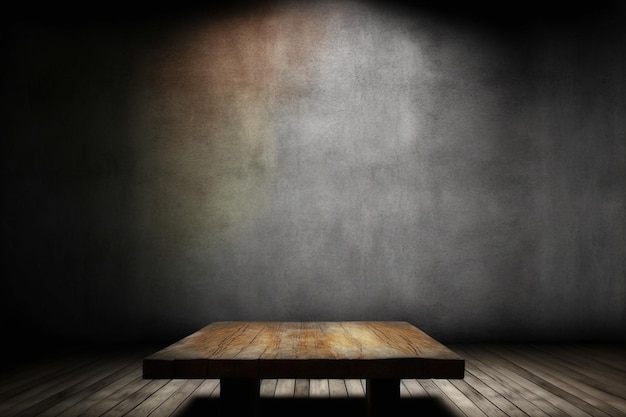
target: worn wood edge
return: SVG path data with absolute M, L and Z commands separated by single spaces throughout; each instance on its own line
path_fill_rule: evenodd
M 326 359 L 290 360 L 279 359 L 275 360 L 264 360 L 259 362 L 259 378 L 337 378 L 341 379 L 378 378 L 406 378 L 463 379 L 465 375 L 465 359 L 452 359 L 392 358 L 390 359 L 349 360 Z
M 419 334 L 433 344 L 443 353 L 443 357 L 432 358 L 414 357 L 358 359 L 242 359 L 215 359 L 194 357 L 198 353 L 194 353 L 185 359 L 172 352 L 185 340 L 210 328 L 233 324 L 239 322 L 213 322 L 202 329 L 174 344 L 145 358 L 143 364 L 143 379 L 178 378 L 229 378 L 240 377 L 263 378 L 358 378 L 440 378 L 463 379 L 465 370 L 465 360 L 446 346 L 432 338 L 408 322 L 344 322 L 348 323 L 366 323 L 399 325 Z
M 206 378 L 208 374 L 208 360 L 204 359 L 192 359 L 188 360 L 174 360 L 174 365 L 173 378 L 178 378 L 197 379 Z
M 421 377 L 423 373 L 423 358 L 393 358 L 391 359 L 369 359 L 365 360 L 359 359 L 299 359 L 288 359 L 262 360 L 259 365 L 259 378 L 313 378 L 346 379 L 375 378 L 386 378 L 390 377 L 405 378 Z
M 208 360 L 207 377 L 210 378 L 259 378 L 259 360 L 255 359 L 251 360 L 241 359 L 242 360 L 232 359 L 226 359 L 222 360 L 218 359 Z
M 174 360 L 166 360 L 151 358 L 144 358 L 143 361 L 143 374 L 142 372 L 143 379 L 169 379 L 173 378 L 174 374 Z
M 143 379 L 200 378 L 234 378 L 238 377 L 261 378 L 337 378 L 341 379 L 358 378 L 432 378 L 463 379 L 465 370 L 465 363 L 464 359 L 454 360 L 425 360 L 421 358 L 382 359 L 364 360 L 335 360 L 331 359 L 307 360 L 192 360 L 164 360 L 147 358 L 143 360 Z
M 460 358 L 458 359 L 448 359 L 444 360 L 434 359 L 426 359 L 424 362 L 424 378 L 439 379 L 463 379 L 465 375 L 465 360 Z

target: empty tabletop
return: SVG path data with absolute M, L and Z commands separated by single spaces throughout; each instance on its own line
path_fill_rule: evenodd
M 464 378 L 464 360 L 442 344 L 408 322 L 364 321 L 347 322 L 214 322 L 192 334 L 144 359 L 144 378 L 366 378 L 370 379 L 391 378 Z

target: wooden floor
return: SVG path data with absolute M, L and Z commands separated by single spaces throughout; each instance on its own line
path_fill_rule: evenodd
M 626 345 L 451 345 L 452 349 L 466 359 L 466 375 L 464 380 L 403 380 L 401 386 L 402 400 L 399 410 L 390 410 L 390 415 L 436 416 L 449 417 L 544 417 L 548 416 L 591 417 L 626 416 Z M 0 416 L 127 416 L 176 417 L 228 415 L 219 402 L 219 380 L 142 380 L 142 358 L 160 347 L 143 347 L 130 350 L 113 350 L 105 352 L 84 352 L 23 365 L 7 370 L 0 375 Z M 262 380 L 260 409 L 262 415 L 301 415 L 306 411 L 322 415 L 364 415 L 364 380 Z

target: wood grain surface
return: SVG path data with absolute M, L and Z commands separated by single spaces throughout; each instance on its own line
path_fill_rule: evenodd
M 359 322 L 214 322 L 179 341 L 145 358 L 143 364 L 143 378 L 464 378 L 464 360 L 445 346 L 407 322 L 385 322 L 363 321 Z

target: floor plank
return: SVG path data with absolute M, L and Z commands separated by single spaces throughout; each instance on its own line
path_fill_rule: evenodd
M 329 389 L 329 396 L 332 398 L 347 398 L 348 396 L 346 385 L 344 379 L 328 379 Z
M 147 399 L 150 396 L 159 390 L 169 382 L 169 380 L 152 380 L 147 384 L 133 392 L 129 392 L 129 395 L 121 401 L 101 415 L 104 417 L 116 417 L 125 415 Z
M 202 383 L 195 392 L 193 395 L 199 397 L 214 398 L 218 397 L 218 393 L 216 393 L 217 389 L 219 385 L 219 379 L 209 379 L 202 381 Z
M 527 399 L 525 390 L 521 390 L 512 382 L 500 375 L 491 368 L 486 366 L 477 360 L 468 360 L 467 351 L 466 352 L 466 372 L 485 383 L 500 395 L 510 401 L 525 413 L 532 417 L 551 417 L 542 410 L 537 405 L 532 403 L 532 400 Z
M 481 410 L 481 412 L 491 417 L 510 417 L 507 413 L 501 409 L 469 384 L 467 381 L 461 380 L 451 380 L 450 383 L 452 384 L 461 392 L 477 407 Z
M 294 398 L 307 398 L 309 397 L 310 387 L 310 381 L 307 379 L 296 379 L 295 384 Z
M 348 397 L 353 398 L 361 398 L 365 396 L 365 392 L 361 380 L 357 379 L 346 379 L 345 382 Z
M 116 391 L 113 392 L 105 398 L 98 402 L 92 405 L 88 403 L 84 406 L 80 402 L 76 407 L 67 409 L 60 417 L 71 417 L 78 416 L 93 417 L 102 415 L 126 400 L 150 383 L 151 381 L 142 379 L 141 375 L 126 385 L 122 386 Z
M 445 404 L 449 411 L 452 416 L 457 417 L 469 416 L 463 412 L 459 404 L 455 403 L 453 399 L 449 398 L 432 380 L 418 380 L 419 384 L 423 387 L 429 397 L 435 399 L 439 399 Z
M 626 372 L 616 370 L 608 366 L 603 366 L 592 360 L 584 356 L 572 354 L 571 351 L 561 348 L 556 352 L 552 349 L 547 349 L 543 347 L 530 346 L 525 348 L 529 353 L 533 353 L 544 360 L 548 360 L 558 367 L 562 367 L 562 372 L 569 374 L 575 379 L 608 393 L 626 400 Z
M 626 415 L 626 401 L 620 398 L 599 390 L 584 382 L 578 381 L 572 378 L 557 367 L 552 362 L 533 358 L 532 354 L 524 354 L 521 352 L 516 352 L 504 347 L 499 347 L 498 350 L 510 361 L 523 368 L 527 369 L 545 380 L 567 392 L 582 399 L 604 413 L 613 416 L 622 416 Z
M 13 415 L 20 412 L 19 406 L 22 405 L 22 409 L 37 402 L 37 395 L 42 396 L 46 393 L 55 394 L 55 389 L 62 390 L 66 381 L 70 384 L 74 382 L 84 374 L 87 367 L 87 363 L 74 366 L 70 359 L 67 364 L 67 369 L 62 369 L 55 375 L 48 377 L 44 376 L 39 380 L 36 375 L 36 369 L 34 372 L 34 378 L 28 378 L 25 389 L 23 384 L 13 385 L 0 399 L 0 415 Z M 91 368 L 98 367 L 100 358 L 92 358 L 89 362 Z M 112 355 L 107 355 L 104 361 L 112 359 Z
M 82 414 L 86 410 L 115 393 L 128 384 L 141 378 L 141 370 L 136 364 L 132 364 L 125 372 L 120 372 L 119 378 L 105 378 L 98 384 L 94 384 L 88 389 L 81 391 L 52 407 L 48 408 L 45 412 L 40 414 L 41 417 L 50 416 L 62 417 Z
M 502 357 L 503 360 L 500 361 L 501 366 L 506 368 L 511 371 L 530 381 L 532 381 L 538 386 L 552 394 L 552 400 L 560 404 L 560 408 L 567 410 L 572 415 L 580 414 L 581 415 L 591 415 L 595 417 L 605 417 L 610 416 L 602 410 L 587 402 L 578 395 L 573 394 L 543 378 L 540 374 L 534 373 L 528 369 L 522 367 L 511 361 L 509 357 Z M 493 357 L 494 360 L 499 355 Z M 571 406 L 577 407 L 572 408 Z
M 609 344 L 593 345 L 583 344 L 581 345 L 575 345 L 571 347 L 576 350 L 581 354 L 586 356 L 590 356 L 599 361 L 603 362 L 608 365 L 626 372 L 626 359 L 623 345 Z
M 626 417 L 626 393 L 622 391 L 626 384 L 626 374 L 620 354 L 626 356 L 626 347 L 617 345 L 464 345 L 454 346 L 453 350 L 466 359 L 466 374 L 463 380 L 427 380 L 403 379 L 400 386 L 402 398 L 433 400 L 445 405 L 445 417 Z M 138 347 L 135 351 L 85 354 L 56 358 L 49 363 L 36 363 L 4 373 L 0 386 L 0 416 L 5 417 L 122 417 L 186 417 L 185 410 L 198 398 L 220 398 L 220 380 L 146 380 L 141 377 L 142 352 Z M 365 398 L 365 381 L 361 379 L 271 379 L 261 381 L 260 395 L 265 398 L 327 398 L 332 401 L 339 398 Z
M 467 396 L 448 380 L 443 379 L 433 380 L 433 381 L 436 386 L 460 409 L 468 416 L 487 417 L 487 415 L 472 401 Z
M 37 415 L 51 409 L 57 410 L 57 404 L 66 401 L 71 401 L 71 397 L 82 396 L 84 392 L 89 393 L 100 388 L 113 378 L 117 378 L 121 368 L 128 366 L 129 362 L 128 358 L 124 359 L 113 358 L 109 360 L 104 360 L 96 366 L 84 369 L 79 372 L 67 375 L 56 384 L 52 380 L 50 384 L 45 384 L 32 391 L 33 395 L 17 396 L 5 402 L 1 407 L 6 404 L 10 404 L 8 408 L 0 411 L 0 415 L 28 416 Z
M 415 398 L 423 398 L 428 396 L 427 392 L 424 389 L 415 379 L 404 379 L 400 382 L 405 386 L 406 390 L 410 397 Z
M 469 372 L 466 372 L 465 378 L 462 381 L 499 409 L 507 416 L 512 417 L 529 417 L 528 415 L 503 395 L 493 389 L 486 383 Z M 465 356 L 467 364 L 471 361 L 467 354 L 463 354 L 464 350 L 458 352 Z
M 184 385 L 189 381 L 187 380 L 171 380 L 168 382 L 155 392 L 153 392 L 150 396 L 140 403 L 124 416 L 131 417 L 145 417 L 149 415 L 165 402 Z
M 326 398 L 330 396 L 329 379 L 309 379 L 310 386 L 309 391 L 309 398 Z
M 263 398 L 273 398 L 274 396 L 277 383 L 277 379 L 262 379 L 260 385 L 260 397 Z
M 13 369 L 0 375 L 0 401 L 14 397 L 26 391 L 28 391 L 47 382 L 58 378 L 63 375 L 69 374 L 89 365 L 99 360 L 98 354 L 78 353 L 58 358 L 53 358 L 48 362 L 40 360 L 24 365 L 23 368 Z M 108 357 L 108 354 L 100 353 L 100 357 Z
M 556 395 L 543 384 L 540 384 L 531 374 L 527 373 L 522 369 L 517 369 L 510 366 L 506 361 L 498 360 L 498 356 L 484 355 L 477 355 L 483 364 L 490 367 L 502 377 L 510 380 L 517 386 L 520 391 L 525 390 L 527 394 L 524 396 L 537 405 L 550 416 L 563 416 L 592 417 L 592 415 Z
M 202 382 L 201 380 L 185 380 L 183 385 L 179 388 L 163 402 L 158 407 L 154 412 L 150 413 L 150 417 L 168 417 L 173 414 L 186 399 L 199 387 Z
M 275 390 L 274 395 L 277 398 L 293 398 L 295 393 L 296 379 L 278 379 Z

